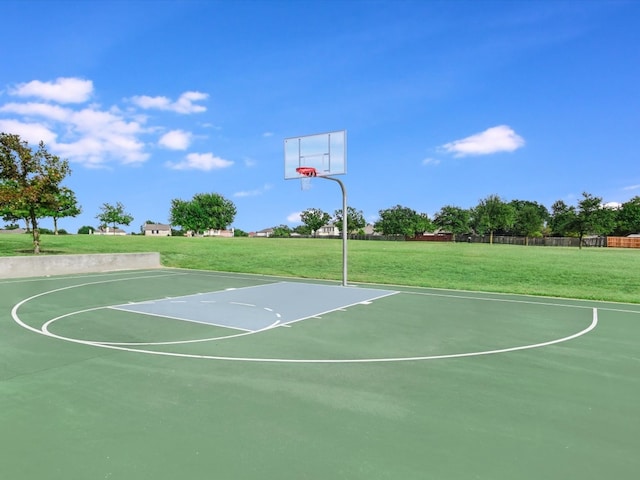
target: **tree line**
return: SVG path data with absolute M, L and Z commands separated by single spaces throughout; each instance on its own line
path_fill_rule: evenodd
M 42 142 L 34 149 L 17 135 L 0 132 L 0 215 L 4 221 L 10 222 L 9 228 L 18 228 L 17 221 L 24 221 L 27 230 L 33 235 L 33 253 L 41 253 L 39 220 L 43 218 L 52 218 L 54 222 L 54 234 L 58 233 L 57 220 L 64 217 L 74 217 L 83 212 L 73 191 L 61 183 L 72 173 L 68 161 L 50 153 Z M 232 202 L 215 193 L 196 194 L 190 202 L 175 198 L 171 203 L 170 216 L 171 223 L 196 234 L 212 229 L 225 229 L 235 220 L 236 208 Z M 113 226 L 114 234 L 118 225 L 128 225 L 134 220 L 121 202 L 115 204 L 105 203 L 100 207 L 100 212 L 96 217 L 100 223 L 100 229 L 109 225 Z M 92 227 L 82 226 L 77 233 L 91 233 Z
M 374 232 L 389 236 L 399 235 L 413 238 L 428 232 L 445 232 L 457 235 L 489 235 L 489 243 L 493 243 L 493 235 L 522 236 L 528 245 L 529 238 L 549 236 L 564 237 L 578 237 L 580 246 L 584 237 L 592 235 L 610 235 L 623 236 L 640 232 L 640 196 L 636 196 L 618 208 L 605 207 L 601 198 L 584 191 L 576 206 L 569 205 L 561 199 L 553 203 L 550 212 L 545 206 L 534 201 L 520 200 L 507 201 L 494 194 L 480 200 L 477 206 L 467 209 L 452 205 L 445 205 L 432 218 L 409 207 L 399 205 L 379 211 L 379 218 L 373 225 Z M 285 226 L 274 227 L 274 236 L 287 236 L 293 233 L 315 235 L 319 229 L 333 220 L 337 228 L 342 231 L 340 219 L 341 211 L 336 211 L 333 217 L 317 208 L 310 208 L 300 214 L 303 225 L 292 230 Z M 362 212 L 348 206 L 348 234 L 360 233 L 365 225 Z
M 545 236 L 576 237 L 581 240 L 588 235 L 611 235 L 622 236 L 640 232 L 640 195 L 614 209 L 605 207 L 600 197 L 584 192 L 575 207 L 561 200 L 555 201 L 550 210 L 535 201 L 519 200 L 507 201 L 495 194 L 487 196 L 474 207 L 466 209 L 453 205 L 445 205 L 432 218 L 409 207 L 398 205 L 379 211 L 379 218 L 373 225 L 374 231 L 383 235 L 413 237 L 429 232 L 447 232 L 456 235 L 488 235 L 491 244 L 495 235 L 510 235 L 528 238 Z M 62 185 L 62 181 L 71 173 L 68 162 L 48 152 L 42 141 L 34 151 L 17 135 L 0 133 L 0 214 L 5 221 L 14 222 L 24 220 L 33 237 L 34 253 L 40 253 L 39 218 L 53 218 L 56 233 L 58 218 L 77 216 L 82 211 L 72 190 Z M 211 230 L 223 230 L 233 223 L 237 211 L 233 202 L 216 193 L 198 193 L 190 200 L 172 199 L 169 216 L 171 224 L 196 235 Z M 286 225 L 274 226 L 272 237 L 287 237 L 293 233 L 315 236 L 321 228 L 331 223 L 342 233 L 344 212 L 337 210 L 332 215 L 317 208 L 308 208 L 300 214 L 302 224 L 292 229 Z M 129 225 L 134 219 L 118 201 L 114 206 L 105 202 L 96 218 L 105 226 Z M 367 224 L 362 211 L 348 205 L 347 210 L 347 229 L 349 234 L 362 234 Z M 83 233 L 92 227 L 82 227 Z

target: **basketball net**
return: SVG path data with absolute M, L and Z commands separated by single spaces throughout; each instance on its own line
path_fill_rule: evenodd
M 304 191 L 311 189 L 311 179 L 317 175 L 316 169 L 312 167 L 308 167 L 303 166 L 295 169 L 301 176 L 300 181 L 301 179 L 301 189 Z
M 311 181 L 312 177 L 308 176 L 304 176 L 300 178 L 301 188 L 302 191 L 307 191 L 311 189 L 312 187 Z

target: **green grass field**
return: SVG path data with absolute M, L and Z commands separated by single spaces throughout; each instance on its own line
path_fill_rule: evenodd
M 349 281 L 359 282 L 537 295 L 640 303 L 640 251 L 634 249 L 534 247 L 500 245 L 415 242 L 349 241 Z M 180 237 L 150 238 L 139 236 L 114 237 L 81 235 L 42 236 L 43 254 L 111 253 L 159 251 L 163 265 L 170 267 L 289 276 L 294 277 L 339 280 L 342 274 L 341 240 L 320 239 L 210 238 L 186 238 Z M 1 235 L 0 240 L 0 256 L 31 254 L 31 237 L 27 235 Z

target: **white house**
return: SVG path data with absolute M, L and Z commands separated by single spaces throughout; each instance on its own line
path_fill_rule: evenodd
M 206 231 L 203 232 L 203 236 L 218 237 L 234 237 L 234 229 L 232 228 L 231 230 L 221 229 L 210 229 Z
M 114 228 L 107 226 L 105 227 L 100 227 L 96 230 L 91 232 L 93 233 L 91 234 L 98 235 L 127 235 L 127 233 L 123 230 L 119 228 Z
M 341 235 L 340 230 L 332 223 L 331 223 L 319 228 L 315 233 L 316 236 L 337 236 Z
M 267 228 L 256 232 L 252 234 L 250 234 L 250 236 L 257 237 L 268 237 L 272 236 L 274 229 L 272 228 Z
M 171 226 L 163 224 L 144 224 L 144 236 L 171 236 Z

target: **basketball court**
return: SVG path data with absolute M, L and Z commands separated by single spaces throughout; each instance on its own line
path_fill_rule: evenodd
M 637 455 L 640 421 L 637 338 L 640 333 L 640 306 L 546 298 L 372 285 L 353 285 L 241 274 L 163 269 L 0 281 L 0 465 L 4 477 L 13 479 L 126 478 L 240 478 L 244 479 L 357 478 L 365 479 L 483 478 L 634 478 L 640 464 Z
M 640 471 L 640 355 L 640 305 L 348 283 L 346 237 L 343 233 L 343 277 L 341 283 L 254 275 L 174 269 L 135 270 L 0 281 L 0 476 L 11 480 L 128 479 L 356 480 L 555 479 L 635 479 Z M 348 198 L 344 184 L 334 176 L 346 174 L 346 131 L 285 139 L 285 180 L 301 180 L 303 188 L 311 181 L 328 179 L 341 185 L 344 218 Z

